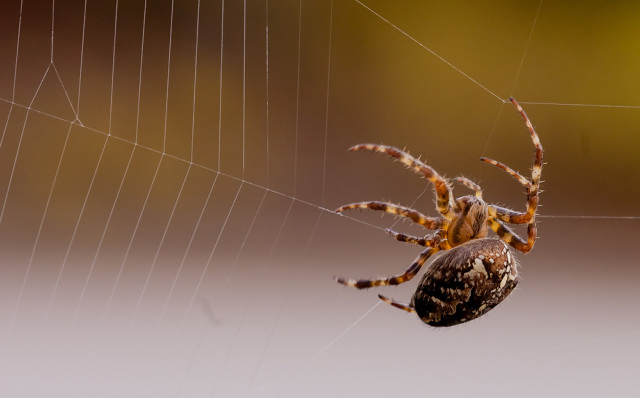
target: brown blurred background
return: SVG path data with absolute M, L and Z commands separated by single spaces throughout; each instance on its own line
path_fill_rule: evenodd
M 368 396 L 639 396 L 636 378 L 640 353 L 640 271 L 635 253 L 640 216 L 640 134 L 640 5 L 635 2 L 438 1 L 248 1 L 206 1 L 81 1 L 4 0 L 0 5 L 0 270 L 0 390 L 3 396 L 217 396 L 221 397 Z M 417 283 L 363 292 L 337 286 L 332 275 L 367 277 L 400 273 L 421 250 L 395 241 L 382 232 L 387 226 L 419 235 L 420 230 L 387 216 L 362 212 L 340 217 L 326 210 L 357 200 L 390 200 L 435 215 L 432 192 L 425 181 L 382 156 L 345 151 L 353 143 L 372 142 L 405 147 L 448 177 L 464 175 L 482 184 L 487 201 L 520 209 L 526 204 L 523 190 L 507 175 L 477 160 L 485 155 L 526 173 L 534 152 L 522 119 L 505 99 L 518 98 L 535 125 L 546 150 L 538 241 L 532 253 L 520 256 L 522 281 L 508 300 L 478 321 L 447 329 L 430 329 L 415 317 L 378 302 L 377 292 L 408 302 Z

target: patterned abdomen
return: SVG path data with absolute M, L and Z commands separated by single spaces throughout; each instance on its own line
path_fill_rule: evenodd
M 446 252 L 432 263 L 422 278 L 411 303 L 417 314 L 424 322 L 432 326 L 451 326 L 474 319 L 484 314 L 501 302 L 517 286 L 517 264 L 507 245 L 502 240 L 493 238 L 471 240 Z

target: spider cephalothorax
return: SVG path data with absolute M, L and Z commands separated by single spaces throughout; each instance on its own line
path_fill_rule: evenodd
M 376 210 L 408 218 L 414 222 L 434 232 L 421 238 L 386 230 L 398 240 L 427 247 L 403 274 L 384 279 L 366 280 L 335 278 L 338 283 L 360 289 L 388 285 L 397 285 L 412 279 L 429 258 L 436 252 L 442 250 L 447 251 L 430 265 L 422 278 L 410 304 L 403 304 L 379 295 L 380 299 L 396 307 L 416 314 L 426 323 L 433 326 L 451 326 L 477 318 L 499 304 L 517 285 L 517 263 L 508 245 L 524 253 L 530 252 L 535 242 L 537 233 L 535 220 L 542 166 L 543 149 L 535 130 L 522 108 L 511 98 L 513 104 L 523 117 L 535 148 L 535 154 L 530 180 L 502 163 L 486 158 L 480 159 L 504 170 L 525 187 L 527 194 L 527 211 L 520 212 L 483 202 L 482 189 L 468 178 L 459 177 L 452 179 L 475 191 L 475 196 L 463 196 L 454 200 L 449 182 L 438 174 L 434 169 L 400 149 L 384 145 L 360 144 L 353 147 L 349 151 L 364 150 L 385 153 L 426 178 L 434 185 L 436 196 L 436 207 L 441 216 L 429 218 L 416 210 L 389 203 L 377 202 L 359 202 L 340 207 L 337 212 L 358 208 Z M 527 225 L 527 239 L 520 238 L 506 223 Z M 487 237 L 489 227 L 499 237 Z

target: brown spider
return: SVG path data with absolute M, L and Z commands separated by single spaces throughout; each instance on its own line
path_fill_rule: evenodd
M 417 314 L 422 321 L 432 326 L 452 326 L 480 317 L 505 299 L 518 283 L 517 272 L 518 265 L 507 244 L 520 252 L 527 253 L 533 248 L 537 233 L 535 220 L 542 166 L 543 149 L 538 136 L 524 111 L 512 97 L 510 100 L 522 116 L 530 133 L 535 149 L 535 155 L 530 180 L 498 161 L 484 158 L 480 160 L 494 165 L 505 171 L 525 187 L 527 194 L 527 211 L 520 212 L 483 202 L 481 187 L 462 176 L 453 179 L 475 191 L 475 196 L 463 196 L 454 200 L 449 182 L 439 175 L 434 169 L 403 151 L 391 146 L 368 144 L 354 145 L 349 151 L 368 150 L 387 154 L 428 179 L 435 187 L 437 209 L 440 217 L 428 217 L 413 209 L 389 203 L 377 202 L 359 202 L 340 207 L 336 212 L 358 208 L 376 210 L 407 218 L 433 232 L 422 239 L 389 230 L 386 231 L 398 240 L 427 247 L 403 274 L 384 279 L 366 280 L 335 278 L 338 283 L 360 289 L 388 285 L 397 285 L 412 279 L 431 256 L 439 250 L 448 251 L 429 265 L 409 305 L 400 303 L 379 295 L 380 299 L 397 308 Z M 528 232 L 526 242 L 504 223 L 526 224 Z M 488 228 L 492 229 L 499 237 L 487 237 Z

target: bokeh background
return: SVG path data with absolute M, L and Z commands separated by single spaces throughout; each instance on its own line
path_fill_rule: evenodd
M 0 5 L 0 343 L 0 390 L 3 396 L 132 397 L 523 396 L 638 396 L 640 273 L 635 247 L 640 219 L 640 74 L 640 6 L 637 2 L 447 1 L 236 1 L 160 1 L 4 0 Z M 408 302 L 417 283 L 363 292 L 337 286 L 332 276 L 368 277 L 401 273 L 421 250 L 395 241 L 383 233 L 387 226 L 413 234 L 424 233 L 407 223 L 363 211 L 339 217 L 330 210 L 356 200 L 390 200 L 434 215 L 433 195 L 426 181 L 381 156 L 345 151 L 353 143 L 372 142 L 405 147 L 448 177 L 464 175 L 482 184 L 487 201 L 520 209 L 526 204 L 523 189 L 501 171 L 477 160 L 485 155 L 527 172 L 534 152 L 521 118 L 506 100 L 511 95 L 520 101 L 535 125 L 546 150 L 538 241 L 531 254 L 520 255 L 522 282 L 508 300 L 479 320 L 447 329 L 430 328 L 411 315 L 378 303 L 377 292 Z

